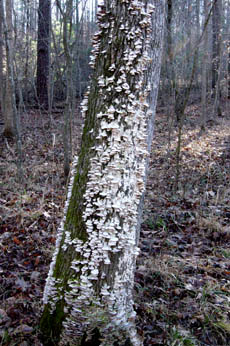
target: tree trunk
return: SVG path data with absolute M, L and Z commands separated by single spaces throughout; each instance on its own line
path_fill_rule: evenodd
M 31 16 L 30 9 L 30 1 L 28 0 L 26 2 L 26 55 L 24 80 L 25 80 L 24 84 L 25 92 L 25 101 L 28 102 L 29 100 L 28 96 L 29 92 L 29 87 L 28 89 L 29 81 L 29 65 L 30 41 L 30 34 L 31 30 L 30 25 L 30 14 Z
M 203 50 L 202 65 L 202 109 L 201 126 L 201 130 L 204 131 L 205 129 L 207 117 L 206 115 L 207 111 L 206 107 L 207 93 L 207 71 L 208 65 L 207 67 L 208 55 L 208 32 L 207 27 L 204 34 Z M 204 4 L 204 26 L 208 16 L 208 5 L 207 0 L 203 0 Z
M 186 81 L 188 80 L 188 76 L 191 74 L 192 64 L 192 53 L 191 55 L 192 49 L 192 39 L 191 35 L 192 31 L 192 11 L 191 0 L 187 0 L 187 6 L 185 5 L 187 8 L 186 7 L 185 19 L 186 39 L 185 44 L 186 54 L 186 58 L 185 73 L 188 74 L 184 76 L 186 78 L 183 78 L 186 86 Z
M 94 70 L 91 85 L 82 105 L 82 110 L 86 117 L 78 163 L 74 162 L 72 176 L 65 209 L 65 216 L 58 233 L 56 248 L 51 265 L 44 293 L 44 310 L 40 324 L 43 345 L 57 345 L 61 339 L 61 345 L 113 345 L 115 341 L 121 344 L 142 345 L 136 332 L 132 292 L 134 281 L 135 260 L 138 253 L 138 242 L 148 157 L 152 139 L 153 121 L 157 97 L 163 36 L 164 10 L 164 0 L 141 1 L 105 0 L 98 15 L 99 21 L 99 31 L 94 38 L 94 54 L 91 61 Z
M 4 88 L 3 71 L 3 44 L 4 40 L 3 35 L 3 0 L 0 0 L 0 86 L 1 84 L 0 93 L 0 111 L 3 115 L 4 114 L 3 105 L 3 99 L 4 93 L 3 95 Z
M 13 67 L 12 44 L 12 32 L 9 28 L 12 23 L 12 7 L 11 0 L 6 0 L 6 17 L 3 10 L 3 23 L 5 43 L 6 51 L 7 73 L 7 78 L 6 93 L 9 92 L 9 99 L 6 100 L 10 103 L 8 105 L 5 101 L 4 111 L 6 112 L 8 108 L 13 112 L 10 115 L 12 117 L 11 122 L 12 120 L 12 134 L 15 135 L 16 142 L 17 160 L 16 159 L 17 166 L 18 180 L 21 184 L 23 181 L 22 158 L 22 151 L 20 133 L 20 129 L 19 120 L 17 112 L 15 97 L 15 91 L 14 78 Z M 9 136 L 10 132 L 6 132 L 6 125 L 5 123 L 4 134 Z M 10 114 L 7 114 L 6 119 Z M 7 90 L 8 87 L 8 92 Z
M 219 65 L 217 73 L 217 78 L 215 92 L 215 97 L 213 111 L 214 118 L 215 118 L 217 114 L 217 116 L 222 116 L 221 103 L 220 105 L 221 89 L 221 74 L 222 66 L 223 54 L 222 50 L 223 52 L 222 44 L 223 46 L 222 39 L 219 40 L 221 41 L 220 44 L 221 48 L 220 49 L 220 56 Z
M 15 136 L 15 128 L 13 110 L 13 102 L 12 98 L 13 98 L 14 89 L 12 88 L 13 82 L 11 79 L 10 71 L 9 70 L 9 65 L 7 62 L 6 73 L 6 78 L 4 94 L 4 104 L 3 108 L 4 114 L 4 126 L 3 135 L 7 137 L 11 137 Z M 5 3 L 5 24 L 6 24 L 4 28 L 6 32 L 5 33 L 5 39 L 7 35 L 7 41 L 9 52 L 7 56 L 8 61 L 12 52 L 13 47 L 12 43 L 13 37 L 12 12 L 12 1 L 10 0 L 6 0 Z
M 227 4 L 226 17 L 227 18 L 226 23 L 227 24 L 226 33 L 228 38 L 227 43 L 227 77 L 227 96 L 229 100 L 230 98 L 230 40 L 229 36 L 230 34 L 229 30 L 230 24 L 230 1 L 228 0 Z
M 228 73 L 228 99 L 230 99 L 230 40 L 228 43 L 228 53 L 229 51 L 228 56 L 228 61 L 227 65 Z
M 167 18 L 166 22 L 167 36 L 167 43 L 168 67 L 169 76 L 170 86 L 170 94 L 173 95 L 174 95 L 175 91 L 175 80 L 174 61 L 173 47 L 172 36 L 172 21 L 173 11 L 172 0 L 167 0 Z
M 50 0 L 39 0 L 38 21 L 38 27 L 37 50 L 37 96 L 40 107 L 47 109 L 49 104 L 48 97 L 49 73 L 50 49 L 50 33 L 51 11 L 51 4 Z
M 212 24 L 213 31 L 212 44 L 212 95 L 215 99 L 217 81 L 218 79 L 218 74 L 220 62 L 220 38 L 221 32 L 220 34 L 221 20 L 221 0 L 216 0 L 213 7 Z
M 213 9 L 213 20 L 214 22 L 213 27 L 213 31 L 215 31 L 217 43 L 216 44 L 215 51 L 216 55 L 216 59 L 215 60 L 213 55 L 214 63 L 214 65 L 216 61 L 215 72 L 213 78 L 215 78 L 215 82 L 214 97 L 215 95 L 213 114 L 214 112 L 214 118 L 216 115 L 221 116 L 222 116 L 221 106 L 220 102 L 221 96 L 221 74 L 222 70 L 223 54 L 223 46 L 221 29 L 222 15 L 223 14 L 222 9 L 222 0 L 217 0 L 215 5 Z
M 201 32 L 200 19 L 200 0 L 196 0 L 196 32 L 197 30 L 196 37 L 196 42 L 198 42 L 200 37 Z M 200 78 L 199 80 L 200 72 L 200 64 L 198 64 L 198 67 L 196 73 L 196 86 L 199 90 L 200 88 Z
M 65 10 L 63 10 L 59 1 L 60 0 L 56 0 L 57 5 L 62 15 L 63 19 L 63 42 L 65 59 L 66 71 L 66 79 L 67 83 L 66 90 L 66 96 L 64 114 L 63 144 L 64 146 L 64 174 L 67 179 L 70 169 L 70 164 L 72 157 L 72 130 L 73 107 L 75 94 L 74 90 L 73 81 L 73 53 L 72 55 L 73 48 L 73 44 L 71 48 L 70 42 L 72 31 L 73 4 L 72 0 L 66 0 Z

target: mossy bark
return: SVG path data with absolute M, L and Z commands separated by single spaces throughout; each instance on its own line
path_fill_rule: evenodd
M 42 331 L 41 338 L 42 341 L 44 346 L 54 346 L 58 344 L 60 340 L 60 331 L 62 328 L 62 324 L 64 317 L 63 304 L 64 306 L 63 302 L 58 302 L 55 310 L 51 315 L 50 312 L 50 308 L 47 304 L 44 309 L 42 317 L 40 321 L 40 330 Z
M 81 145 L 67 206 L 63 227 L 59 235 L 44 296 L 45 306 L 40 325 L 44 345 L 100 345 L 141 345 L 136 336 L 131 340 L 126 334 L 129 324 L 133 326 L 133 314 L 132 293 L 134 270 L 141 213 L 143 204 L 143 193 L 146 157 L 151 145 L 146 143 L 147 129 L 152 133 L 152 122 L 148 118 L 147 97 L 146 86 L 150 81 L 153 85 L 153 91 L 150 96 L 150 103 L 154 115 L 157 95 L 162 47 L 164 0 L 153 0 L 154 10 L 148 6 L 149 1 L 143 0 L 140 7 L 135 1 L 105 0 L 100 12 L 100 32 L 96 38 L 94 71 L 84 110 L 86 116 Z M 148 47 L 152 11 L 154 11 L 155 26 L 153 42 Z M 122 326 L 121 330 L 116 326 L 111 330 L 111 321 L 117 319 Z M 102 331 L 106 331 L 109 341 L 104 344 Z M 141 38 L 135 47 L 135 30 Z M 125 73 L 127 61 L 132 58 L 130 66 Z M 86 292 L 90 292 L 85 301 L 81 297 L 85 297 L 84 286 Z M 102 248 L 106 250 L 109 258 L 105 258 Z M 86 328 L 80 332 L 77 326 Z M 95 192 L 89 185 L 93 187 L 96 181 Z M 150 57 L 146 56 L 151 47 Z M 153 68 L 149 64 L 151 56 Z M 107 192 L 112 200 L 107 200 Z M 111 334 L 116 336 L 112 342 Z M 96 185 L 102 186 L 102 192 Z M 120 291 L 126 295 L 120 297 Z M 111 232 L 108 239 L 106 232 Z M 133 36 L 127 38 L 131 31 Z M 123 311 L 127 305 L 128 312 Z M 122 304 L 121 312 L 118 304 Z M 150 143 L 153 133 L 149 137 Z M 123 149 L 116 150 L 116 146 Z M 113 199 L 118 200 L 115 205 Z M 126 206 L 130 205 L 130 211 Z

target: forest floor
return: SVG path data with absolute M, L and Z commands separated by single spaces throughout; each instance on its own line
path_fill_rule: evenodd
M 179 182 L 176 185 L 176 157 L 177 129 L 169 120 L 165 109 L 159 109 L 156 117 L 155 136 L 153 144 L 140 244 L 141 251 L 137 264 L 135 290 L 135 304 L 138 332 L 144 337 L 144 345 L 188 346 L 193 345 L 211 346 L 230 345 L 230 177 L 230 116 L 227 112 L 215 121 L 209 121 L 205 132 L 201 134 L 199 126 L 200 108 L 197 104 L 186 109 L 186 120 L 183 132 Z M 0 143 L 0 339 L 0 345 L 39 346 L 38 331 L 38 323 L 42 305 L 42 294 L 55 242 L 56 231 L 62 217 L 66 189 L 63 168 L 62 117 L 61 113 L 54 113 L 52 122 L 47 115 L 33 111 L 22 116 L 22 128 L 24 184 L 18 184 L 14 142 L 1 138 Z M 79 148 L 81 127 L 81 120 L 76 116 L 74 127 L 74 146 Z

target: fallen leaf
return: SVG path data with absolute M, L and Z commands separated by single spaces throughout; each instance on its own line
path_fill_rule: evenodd
M 13 240 L 15 244 L 20 245 L 21 243 L 21 242 L 17 237 L 13 237 Z

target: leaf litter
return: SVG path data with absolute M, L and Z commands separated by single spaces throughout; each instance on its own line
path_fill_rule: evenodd
M 230 120 L 226 117 L 207 127 L 206 132 L 200 134 L 198 123 L 199 108 L 190 106 L 187 110 L 188 118 L 184 127 L 180 165 L 181 169 L 178 190 L 175 189 L 176 165 L 175 153 L 177 132 L 175 127 L 169 128 L 166 111 L 159 111 L 156 117 L 155 136 L 153 143 L 140 243 L 141 252 L 138 258 L 134 291 L 138 333 L 144 338 L 144 345 L 230 345 L 230 225 L 230 202 L 230 136 L 229 132 Z M 65 196 L 65 180 L 63 172 L 62 116 L 55 113 L 52 121 L 47 114 L 40 114 L 32 111 L 22 116 L 23 128 L 22 139 L 24 156 L 23 161 L 25 180 L 25 186 L 21 186 L 16 182 L 15 144 L 1 139 L 2 149 L 0 155 L 0 248 L 0 345 L 40 346 L 38 324 L 42 306 L 41 299 L 55 241 L 57 227 L 61 219 Z M 76 114 L 73 129 L 74 150 L 80 146 L 81 121 Z
M 175 127 L 168 128 L 167 115 L 163 112 L 158 113 L 150 163 L 150 168 L 141 237 L 141 253 L 137 264 L 135 293 L 138 312 L 139 331 L 144 337 L 144 345 L 230 345 L 230 228 L 229 223 L 230 215 L 229 210 L 230 192 L 229 188 L 230 176 L 229 172 L 230 160 L 230 138 L 229 133 L 230 119 L 226 117 L 215 122 L 215 126 L 207 124 L 207 130 L 202 134 L 200 133 L 198 113 L 194 111 L 194 106 L 187 108 L 187 117 L 183 132 L 180 166 L 180 178 L 177 190 L 176 187 L 176 159 L 177 131 Z M 148 328 L 143 328 L 143 320 L 147 323 Z

